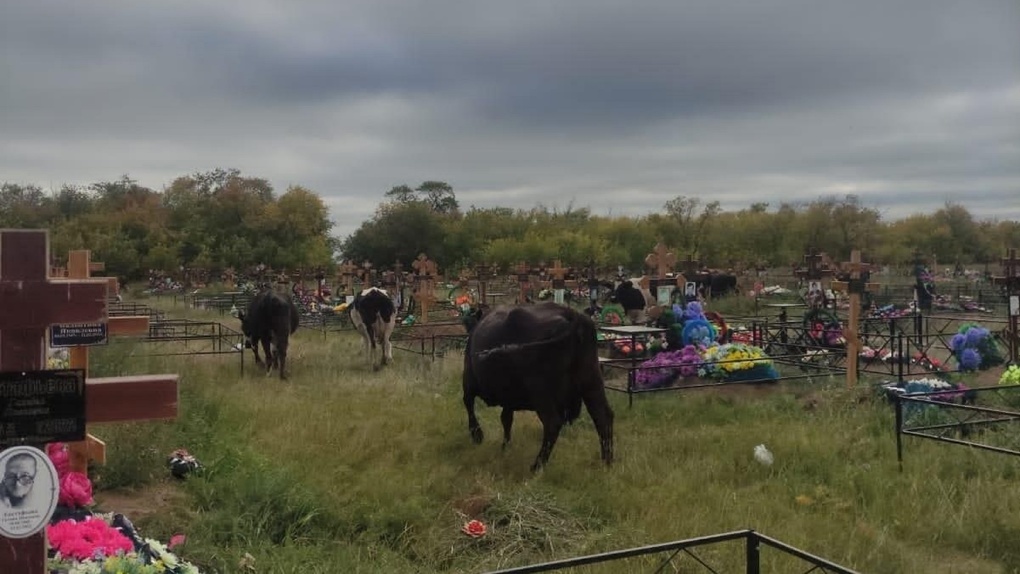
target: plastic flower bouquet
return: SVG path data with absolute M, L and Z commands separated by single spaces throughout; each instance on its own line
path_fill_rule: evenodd
M 720 379 L 730 382 L 765 380 L 778 380 L 779 376 L 771 360 L 760 347 L 741 343 L 730 343 L 708 347 L 703 354 L 705 364 L 703 376 Z
M 698 375 L 699 368 L 702 363 L 702 357 L 696 347 L 691 344 L 677 351 L 664 351 L 657 354 L 652 358 L 640 364 L 635 374 L 635 386 L 640 389 L 657 388 L 668 386 L 680 378 L 694 377 Z
M 999 380 L 999 385 L 1016 385 L 1020 384 L 1020 366 L 1016 365 L 1010 365 L 1002 374 Z
M 961 326 L 956 335 L 951 338 L 949 346 L 957 362 L 959 370 L 963 372 L 970 372 L 987 369 L 1005 362 L 996 342 L 988 329 L 973 323 L 968 323 Z

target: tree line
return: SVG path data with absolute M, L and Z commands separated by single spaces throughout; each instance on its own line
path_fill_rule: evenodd
M 589 208 L 535 206 L 530 209 L 462 207 L 451 185 L 430 179 L 414 188 L 402 184 L 382 193 L 376 212 L 347 237 L 334 237 L 327 207 L 314 191 L 295 185 L 278 195 L 266 179 L 245 176 L 235 169 L 220 169 L 177 177 L 162 191 L 147 189 L 128 177 L 84 186 L 65 186 L 51 194 L 34 185 L 0 184 L 0 228 L 49 228 L 52 254 L 62 258 L 72 249 L 91 249 L 94 259 L 106 263 L 106 272 L 133 279 L 145 277 L 150 269 L 172 272 L 180 267 L 243 270 L 260 263 L 275 269 L 320 269 L 331 272 L 340 260 L 370 261 L 378 268 L 388 268 L 398 261 L 406 268 L 423 252 L 445 270 L 479 263 L 496 264 L 508 270 L 521 261 L 533 263 L 561 260 L 564 265 L 580 266 L 592 261 L 604 268 L 642 269 L 644 259 L 658 241 L 663 241 L 682 260 L 689 257 L 711 267 L 772 267 L 799 264 L 808 248 L 822 250 L 838 261 L 848 259 L 851 249 L 860 249 L 870 263 L 909 264 L 917 254 L 938 266 L 995 264 L 1007 248 L 1020 246 L 1020 221 L 978 220 L 961 204 L 948 202 L 933 212 L 886 221 L 876 209 L 865 206 L 857 196 L 823 197 L 806 203 L 756 204 L 734 211 L 722 210 L 718 201 L 682 194 L 666 202 L 660 211 L 637 217 L 593 215 Z

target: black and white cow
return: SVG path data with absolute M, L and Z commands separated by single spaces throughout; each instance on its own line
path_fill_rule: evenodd
M 351 318 L 358 331 L 363 335 L 365 350 L 373 369 L 377 369 L 392 360 L 392 346 L 390 342 L 390 338 L 396 323 L 396 306 L 386 291 L 376 287 L 370 287 L 356 296 L 351 307 Z M 377 343 L 382 349 L 382 355 L 380 365 L 376 366 L 375 357 Z
M 289 297 L 270 289 L 258 293 L 250 303 L 247 312 L 240 312 L 237 317 L 241 320 L 246 348 L 253 349 L 257 366 L 265 366 L 268 375 L 274 367 L 278 367 L 280 380 L 285 380 L 287 376 L 285 371 L 286 359 L 289 343 L 289 337 L 298 327 L 300 317 L 297 307 Z M 266 363 L 262 362 L 257 349 L 260 343 L 266 355 Z

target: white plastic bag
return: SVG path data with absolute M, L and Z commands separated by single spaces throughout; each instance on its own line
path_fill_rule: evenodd
M 768 450 L 764 444 L 760 444 L 754 447 L 754 458 L 760 463 L 767 466 L 772 465 L 774 461 L 773 454 Z

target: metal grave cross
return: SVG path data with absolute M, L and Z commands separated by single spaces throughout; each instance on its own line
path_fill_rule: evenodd
M 831 283 L 832 290 L 849 293 L 849 311 L 848 326 L 844 333 L 844 337 L 846 341 L 846 374 L 848 387 L 852 387 L 856 384 L 858 375 L 857 368 L 858 359 L 861 347 L 859 335 L 859 326 L 862 294 L 877 289 L 878 284 L 868 282 L 862 279 L 862 273 L 870 269 L 870 264 L 861 262 L 861 255 L 859 250 L 852 250 L 850 262 L 843 265 L 850 273 L 849 282 L 835 281 Z
M 1017 252 L 1016 248 L 1009 248 L 1007 257 L 1002 258 L 1000 262 L 1004 275 L 991 277 L 994 283 L 1003 287 L 1007 298 L 1008 328 L 1008 338 L 1010 361 L 1014 364 L 1020 363 L 1020 327 L 1018 323 L 1020 319 L 1020 261 L 1017 257 Z

